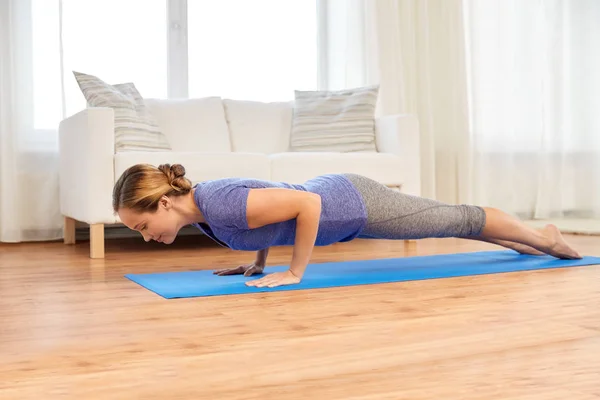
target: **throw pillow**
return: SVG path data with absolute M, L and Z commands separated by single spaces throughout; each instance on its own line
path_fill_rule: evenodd
M 111 85 L 94 76 L 74 71 L 75 78 L 89 106 L 94 107 L 106 107 L 113 108 L 115 116 L 115 152 L 132 151 L 169 151 L 171 148 L 166 137 L 160 130 L 145 104 L 143 98 L 133 83 L 127 83 Z
M 295 91 L 295 97 L 291 136 L 291 151 L 301 152 L 376 152 L 375 131 L 375 111 L 379 89 L 379 85 L 335 91 Z

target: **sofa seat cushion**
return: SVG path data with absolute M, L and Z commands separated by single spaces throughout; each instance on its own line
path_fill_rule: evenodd
M 375 180 L 386 185 L 395 186 L 402 184 L 403 173 L 402 168 L 403 164 L 401 158 L 396 155 L 388 153 L 341 153 L 319 152 L 291 152 L 270 155 L 271 163 L 271 179 L 277 181 L 284 181 L 290 183 L 300 183 L 319 175 L 335 173 L 353 173 L 362 175 Z
M 186 170 L 186 177 L 194 183 L 201 181 L 231 177 L 244 177 L 260 179 L 270 179 L 270 161 L 267 155 L 247 153 L 185 152 L 130 152 L 115 154 L 115 182 L 127 168 L 138 163 L 146 163 L 156 166 L 167 163 L 172 164 L 182 164 Z

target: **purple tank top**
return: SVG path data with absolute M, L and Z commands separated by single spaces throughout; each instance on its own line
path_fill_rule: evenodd
M 206 223 L 194 225 L 214 240 L 224 246 L 237 250 L 255 251 L 275 246 L 293 245 L 295 240 L 296 220 L 292 220 L 268 225 L 254 229 L 248 227 L 246 216 L 246 204 L 249 191 L 255 188 L 286 188 L 318 193 L 321 197 L 322 207 L 318 232 L 315 245 L 320 246 L 349 241 L 357 237 L 366 225 L 367 219 L 366 207 L 360 194 L 351 182 L 343 175 L 332 174 L 319 176 L 302 184 L 292 184 L 255 179 L 235 178 L 228 178 L 201 182 L 196 185 L 194 195 L 195 203 L 206 219 Z

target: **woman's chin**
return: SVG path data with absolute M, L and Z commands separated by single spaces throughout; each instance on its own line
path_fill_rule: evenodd
M 176 237 L 163 237 L 159 240 L 164 244 L 166 244 L 168 245 L 173 243 L 175 238 Z

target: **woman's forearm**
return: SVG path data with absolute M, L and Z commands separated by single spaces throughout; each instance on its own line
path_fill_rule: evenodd
M 263 267 L 266 266 L 266 262 L 268 254 L 269 248 L 267 248 L 258 251 L 256 256 L 255 265 Z
M 321 200 L 320 195 L 316 195 L 309 197 L 305 205 L 299 213 L 296 219 L 296 232 L 292 260 L 290 266 L 290 272 L 297 277 L 301 279 L 310 260 L 317 236 L 321 211 Z

